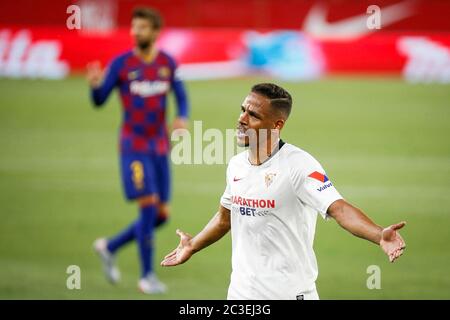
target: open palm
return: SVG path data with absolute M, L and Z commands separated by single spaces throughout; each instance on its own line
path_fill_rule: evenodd
M 388 255 L 390 262 L 393 262 L 399 257 L 403 254 L 406 245 L 403 239 L 397 231 L 405 226 L 407 222 L 400 222 L 400 223 L 392 225 L 382 230 L 382 238 L 380 242 L 380 245 L 383 251 Z
M 193 252 L 190 242 L 192 236 L 182 231 L 177 229 L 176 232 L 180 238 L 180 242 L 177 248 L 164 257 L 163 261 L 161 262 L 161 266 L 175 266 L 181 264 L 185 262 L 192 256 Z

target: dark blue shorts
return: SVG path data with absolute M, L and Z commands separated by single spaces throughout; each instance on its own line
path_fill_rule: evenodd
M 132 200 L 147 195 L 156 194 L 159 196 L 160 202 L 165 203 L 169 201 L 170 195 L 170 171 L 168 155 L 153 155 L 137 153 L 123 153 L 120 158 L 121 175 L 123 184 L 124 192 L 127 199 Z

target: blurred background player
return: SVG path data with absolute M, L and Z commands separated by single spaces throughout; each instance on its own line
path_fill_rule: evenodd
M 123 122 L 120 135 L 120 152 L 121 174 L 125 194 L 128 200 L 136 200 L 139 206 L 139 217 L 129 226 L 113 237 L 96 239 L 93 247 L 101 259 L 106 277 L 112 284 L 120 280 L 120 273 L 114 262 L 114 258 L 117 251 L 132 240 L 137 242 L 141 267 L 141 277 L 138 283 L 139 290 L 147 294 L 162 293 L 166 291 L 166 286 L 158 280 L 153 270 L 153 236 L 155 228 L 165 223 L 169 215 L 170 175 L 168 152 L 170 148 L 166 123 L 167 94 L 172 90 L 175 95 L 179 114 L 174 121 L 172 129 L 182 129 L 187 127 L 188 105 L 186 93 L 182 82 L 176 77 L 176 64 L 173 58 L 157 48 L 155 44 L 162 25 L 162 19 L 158 12 L 149 8 L 136 8 L 132 14 L 131 33 L 135 42 L 135 47 L 113 59 L 104 76 L 99 61 L 88 64 L 87 78 L 91 88 L 91 96 L 95 106 L 103 105 L 114 88 L 118 87 L 123 107 Z

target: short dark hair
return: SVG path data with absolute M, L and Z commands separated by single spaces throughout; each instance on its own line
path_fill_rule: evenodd
M 162 17 L 159 12 L 151 8 L 147 7 L 138 7 L 134 9 L 132 14 L 132 18 L 138 18 L 147 19 L 152 25 L 154 30 L 159 30 L 161 29 L 163 25 L 163 21 Z
M 287 120 L 290 114 L 292 106 L 292 98 L 290 94 L 286 90 L 279 86 L 275 84 L 271 83 L 262 83 L 254 85 L 251 89 L 251 93 L 252 92 L 259 94 L 270 99 L 271 107 L 285 115 Z

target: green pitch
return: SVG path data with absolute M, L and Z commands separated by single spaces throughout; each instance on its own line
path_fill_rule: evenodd
M 230 236 L 194 256 L 187 264 L 174 268 L 156 267 L 157 274 L 171 289 L 167 295 L 149 297 L 138 293 L 136 287 L 139 271 L 136 246 L 132 244 L 121 252 L 117 259 L 124 279 L 118 286 L 111 286 L 104 280 L 99 261 L 90 247 L 95 237 L 114 234 L 138 215 L 135 205 L 124 202 L 121 190 L 117 157 L 117 134 L 120 112 L 117 96 L 111 97 L 105 109 L 98 111 L 91 108 L 86 84 L 81 77 L 61 81 L 0 80 L 0 299 L 30 298 L 85 299 L 225 299 L 231 266 Z M 405 219 L 408 223 L 402 234 L 409 246 L 397 263 L 391 265 L 378 247 L 348 234 L 333 221 L 326 222 L 319 218 L 316 235 L 315 248 L 319 265 L 318 291 L 322 299 L 417 299 L 450 299 L 450 144 L 450 89 L 443 85 L 408 85 L 395 78 L 342 77 L 309 83 L 286 83 L 294 98 L 294 110 L 283 133 L 284 139 L 310 152 L 322 163 L 332 181 L 345 198 L 360 207 L 378 223 L 386 225 Z M 192 234 L 197 233 L 215 212 L 224 187 L 225 165 L 185 165 L 173 167 L 173 212 L 171 222 L 156 233 L 156 263 L 179 242 L 174 230 L 178 227 Z M 193 82 L 187 84 L 192 105 L 192 120 L 203 120 L 203 128 L 234 128 L 240 104 L 252 84 L 261 79 Z M 66 285 L 68 265 L 78 265 L 81 269 L 81 290 L 67 290 Z M 366 288 L 367 269 L 371 264 L 381 267 L 381 290 Z

